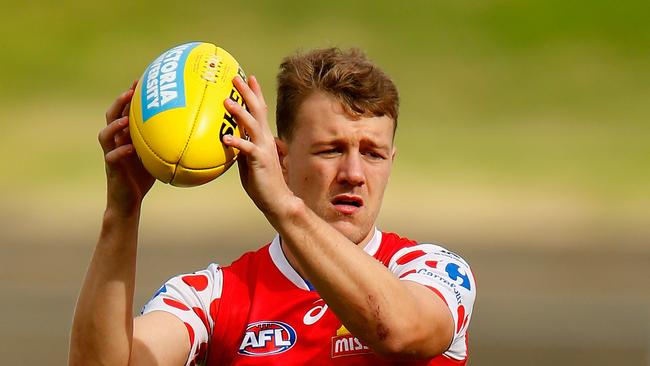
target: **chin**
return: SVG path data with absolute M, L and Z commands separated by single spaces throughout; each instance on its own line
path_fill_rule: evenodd
M 331 223 L 332 226 L 349 240 L 356 244 L 358 244 L 364 241 L 372 229 L 372 225 L 370 228 L 366 229 L 363 228 L 350 222 L 345 222 L 340 221 Z

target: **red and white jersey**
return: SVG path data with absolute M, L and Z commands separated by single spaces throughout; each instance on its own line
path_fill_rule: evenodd
M 295 271 L 284 255 L 278 236 L 271 243 L 256 251 L 247 253 L 225 268 L 212 263 L 207 269 L 169 279 L 144 307 L 142 313 L 161 311 L 172 313 L 186 325 L 191 346 L 186 365 L 388 365 L 394 362 L 378 358 L 362 340 L 349 333 L 314 288 Z M 448 305 L 455 321 L 455 330 L 452 343 L 445 353 L 429 360 L 398 363 L 412 365 L 465 365 L 467 358 L 467 329 L 471 318 L 476 289 L 473 275 L 467 263 L 459 256 L 437 245 L 420 244 L 392 233 L 385 233 L 375 230 L 375 234 L 364 250 L 383 264 L 400 280 L 417 282 L 430 289 Z

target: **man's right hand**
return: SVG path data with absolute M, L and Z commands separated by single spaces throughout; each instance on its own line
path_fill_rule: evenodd
M 100 131 L 98 139 L 104 153 L 107 182 L 107 210 L 115 210 L 117 214 L 126 215 L 132 214 L 138 210 L 144 197 L 152 186 L 155 180 L 146 170 L 137 156 L 129 134 L 129 112 L 130 102 L 137 84 L 137 80 L 129 89 L 120 95 L 106 113 L 107 126 Z
M 146 170 L 136 155 L 130 138 L 128 126 L 128 113 L 136 82 L 129 89 L 119 96 L 106 113 L 107 126 L 102 129 L 98 138 L 104 152 L 107 183 L 107 205 L 101 232 L 76 305 L 70 340 L 69 365 L 154 365 L 163 366 L 184 364 L 190 350 L 189 336 L 185 325 L 175 316 L 162 312 L 152 312 L 144 316 L 133 318 L 133 299 L 134 295 L 139 217 L 142 200 L 153 184 L 155 180 Z

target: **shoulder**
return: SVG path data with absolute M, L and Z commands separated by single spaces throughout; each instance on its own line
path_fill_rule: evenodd
M 250 284 L 251 278 L 249 272 L 263 260 L 265 251 L 269 252 L 266 246 L 256 251 L 246 253 L 226 267 L 213 263 L 209 265 L 204 269 L 189 273 L 177 275 L 165 282 L 141 310 L 142 315 L 160 311 L 172 314 L 182 322 L 187 330 L 191 347 L 188 358 L 188 363 L 192 361 L 204 361 L 209 343 L 218 323 L 225 317 L 231 316 L 228 308 L 225 312 L 223 298 L 232 297 L 245 299 L 245 290 Z M 232 299 L 228 299 L 227 303 L 232 303 Z
M 411 281 L 426 287 L 443 300 L 451 312 L 454 323 L 454 336 L 452 344 L 445 354 L 457 360 L 461 360 L 467 358 L 467 342 L 466 333 L 472 316 L 476 293 L 476 284 L 473 273 L 468 262 L 458 254 L 438 244 L 414 242 L 403 238 L 395 237 L 396 243 L 387 264 L 389 270 L 402 281 Z
M 399 250 L 417 245 L 417 242 L 408 238 L 400 236 L 398 234 L 390 232 L 379 232 L 380 240 L 376 248 L 370 249 L 370 254 L 380 261 L 386 266 L 388 266 L 390 260 Z
M 461 306 L 462 312 L 466 313 L 472 309 L 476 296 L 476 283 L 473 272 L 468 262 L 460 255 L 436 243 L 421 243 L 390 233 L 384 233 L 382 244 L 383 258 L 379 258 L 395 276 L 402 280 L 412 281 L 423 285 L 431 289 L 447 303 L 452 310 Z
M 418 282 L 428 282 L 433 281 L 444 287 L 451 289 L 455 292 L 462 291 L 466 297 L 474 299 L 476 288 L 474 275 L 468 262 L 461 255 L 438 244 L 428 243 L 415 243 L 411 245 L 404 245 L 395 250 L 389 259 L 387 267 L 402 279 L 414 280 Z
M 251 269 L 262 265 L 266 262 L 270 261 L 269 248 L 270 244 L 268 244 L 254 251 L 250 251 L 243 254 L 229 265 L 221 268 L 223 272 L 234 274 L 242 274 L 249 273 Z
M 464 267 L 469 268 L 468 262 L 458 254 L 448 249 L 437 243 L 418 242 L 412 239 L 390 232 L 382 232 L 381 244 L 376 253 L 375 257 L 390 266 L 396 264 L 400 265 L 405 264 L 411 261 L 424 256 L 435 256 L 450 262 L 456 262 Z
M 268 248 L 264 246 L 256 251 L 247 252 L 227 266 L 211 263 L 205 268 L 194 272 L 176 275 L 165 282 L 154 294 L 149 302 L 143 307 L 142 314 L 163 308 L 174 310 L 186 311 L 197 307 L 215 312 L 216 301 L 222 297 L 225 281 L 237 283 L 240 278 L 243 283 L 246 279 L 247 274 L 256 263 L 261 261 Z

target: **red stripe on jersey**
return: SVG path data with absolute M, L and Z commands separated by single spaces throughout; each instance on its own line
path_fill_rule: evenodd
M 469 314 L 466 314 L 463 322 L 463 326 L 466 326 L 468 324 L 469 320 Z
M 220 299 L 214 299 L 211 303 L 209 307 L 209 313 L 211 318 L 214 323 L 216 323 L 217 319 L 217 314 L 219 309 Z
M 459 333 L 462 328 L 464 324 L 465 318 L 465 309 L 463 305 L 459 305 L 458 310 L 457 308 L 458 318 L 458 323 L 456 333 Z
M 184 322 L 188 332 L 190 344 L 190 348 L 192 347 L 194 340 L 194 331 L 191 325 L 186 322 Z
M 399 276 L 400 279 L 410 274 L 418 272 L 414 269 L 412 270 L 410 270 L 406 272 Z
M 437 268 L 438 261 L 430 260 L 426 261 L 425 260 L 425 264 L 430 267 L 433 268 Z
M 448 304 L 446 300 L 440 291 L 433 287 L 424 285 L 426 286 L 425 287 L 431 290 L 442 299 L 444 303 L 448 306 Z
M 199 291 L 203 291 L 207 286 L 208 284 L 208 280 L 206 276 L 204 275 L 188 275 L 182 277 L 183 282 L 184 282 L 189 286 L 194 288 Z
M 202 309 L 197 307 L 193 307 L 192 309 L 195 313 L 200 319 L 204 325 L 208 334 L 210 334 L 210 328 L 209 323 L 205 314 Z
M 168 298 L 163 298 L 163 302 L 168 305 L 173 307 L 184 311 L 188 311 L 190 309 L 186 305 L 178 301 Z
M 399 265 L 403 265 L 426 254 L 424 251 L 420 250 L 416 250 L 416 251 L 411 252 L 404 255 L 398 259 L 397 259 L 396 263 Z

